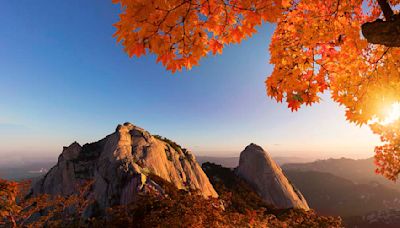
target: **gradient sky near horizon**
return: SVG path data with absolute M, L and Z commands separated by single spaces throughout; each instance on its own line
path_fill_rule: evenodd
M 368 127 L 360 128 L 346 122 L 343 109 L 329 99 L 328 94 L 324 95 L 321 103 L 293 113 L 284 104 L 278 103 L 266 97 L 264 82 L 267 75 L 271 73 L 273 66 L 269 64 L 268 46 L 273 30 L 273 25 L 267 24 L 259 28 L 259 33 L 241 44 L 227 47 L 222 55 L 209 57 L 201 61 L 201 65 L 188 72 L 170 74 L 160 64 L 156 64 L 154 55 L 130 59 L 112 37 L 115 30 L 112 25 L 118 20 L 119 6 L 111 4 L 111 0 L 51 0 L 33 1 L 29 0 L 1 1 L 0 28 L 0 160 L 20 156 L 34 157 L 43 156 L 57 157 L 64 146 L 76 141 L 83 143 L 95 141 L 114 131 L 117 124 L 129 121 L 150 131 L 170 138 L 197 154 L 221 156 L 237 155 L 250 141 L 259 144 L 276 156 L 291 156 L 325 158 L 330 157 L 345 157 L 362 158 L 372 156 L 374 146 L 379 144 L 379 138 L 371 133 Z

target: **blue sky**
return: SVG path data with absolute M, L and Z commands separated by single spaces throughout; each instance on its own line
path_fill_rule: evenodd
M 367 127 L 359 128 L 346 122 L 343 111 L 325 95 L 321 104 L 304 108 L 292 114 L 285 104 L 279 104 L 266 97 L 264 81 L 273 68 L 269 63 L 268 45 L 274 27 L 267 24 L 260 28 L 258 34 L 240 44 L 226 48 L 222 55 L 209 57 L 201 61 L 201 65 L 188 72 L 170 74 L 160 64 L 156 64 L 154 55 L 130 59 L 112 37 L 115 30 L 112 26 L 118 19 L 119 7 L 110 1 L 46 0 L 35 1 L 27 0 L 11 1 L 1 1 L 0 28 L 0 156 L 57 156 L 64 145 L 68 145 L 75 140 L 81 143 L 95 141 L 114 131 L 117 124 L 129 121 L 150 131 L 170 138 L 200 154 L 223 156 L 238 154 L 250 141 L 259 144 L 276 156 L 332 157 L 367 157 L 373 155 L 373 146 L 379 143 L 378 137 L 372 134 Z

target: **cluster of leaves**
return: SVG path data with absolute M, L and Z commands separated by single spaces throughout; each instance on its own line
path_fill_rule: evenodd
M 81 186 L 79 193 L 67 197 L 59 196 L 52 196 L 45 194 L 27 197 L 32 183 L 29 181 L 14 182 L 0 179 L 0 225 L 3 225 L 7 227 L 41 227 L 45 226 L 54 227 L 60 227 L 73 226 L 80 223 L 83 210 L 88 206 L 91 201 L 87 200 L 84 200 L 87 193 L 93 182 L 89 181 Z
M 108 209 L 108 218 L 104 221 L 107 226 L 119 227 L 123 226 L 132 227 L 156 227 L 160 226 L 165 227 L 220 227 L 224 222 L 224 221 L 221 215 L 222 209 L 218 209 L 218 201 L 214 199 L 214 202 L 204 200 L 202 196 L 195 194 L 190 194 L 181 191 L 171 194 L 174 197 L 162 198 L 150 195 L 143 195 L 139 198 L 138 202 L 130 204 L 126 206 L 119 206 Z
M 360 35 L 361 24 L 379 15 L 378 7 L 373 1 L 369 1 L 372 14 L 365 14 L 362 9 L 363 1 L 358 0 L 344 1 L 322 1 L 305 0 L 294 2 L 287 9 L 278 22 L 270 45 L 271 58 L 270 62 L 275 65 L 273 72 L 266 81 L 268 95 L 280 102 L 284 100 L 288 103 L 289 108 L 296 110 L 303 104 L 309 105 L 319 101 L 319 94 L 329 88 L 335 101 L 346 106 L 348 119 L 360 124 L 367 122 L 362 118 L 358 118 L 363 106 L 358 102 L 367 88 L 363 82 L 374 75 L 380 62 L 376 57 L 381 57 L 386 48 L 370 45 Z
M 120 21 L 115 24 L 117 30 L 114 36 L 121 42 L 129 56 L 140 56 L 148 52 L 158 55 L 157 62 L 161 62 L 167 69 L 173 72 L 180 70 L 184 67 L 188 69 L 198 64 L 199 60 L 210 52 L 214 54 L 221 53 L 224 46 L 233 43 L 237 43 L 256 32 L 255 27 L 265 21 L 274 22 L 282 11 L 281 1 L 277 0 L 170 0 L 157 0 L 153 1 L 139 0 L 113 0 L 114 3 L 120 3 L 123 11 L 120 15 Z
M 189 69 L 210 53 L 222 53 L 222 49 L 229 44 L 236 43 L 256 33 L 256 27 L 264 22 L 277 23 L 270 46 L 271 62 L 275 69 L 266 81 L 267 94 L 279 102 L 285 102 L 292 111 L 298 110 L 303 105 L 310 105 L 320 101 L 320 95 L 329 89 L 332 99 L 345 107 L 347 120 L 358 125 L 366 124 L 373 119 L 383 119 L 385 107 L 400 99 L 400 48 L 370 44 L 361 35 L 361 25 L 382 16 L 382 12 L 376 0 L 242 0 L 155 0 L 150 2 L 145 0 L 114 0 L 114 3 L 120 3 L 122 11 L 119 22 L 115 24 L 117 31 L 114 36 L 121 42 L 129 56 L 140 56 L 148 52 L 158 56 L 157 61 L 161 61 L 166 68 L 174 72 L 185 67 Z M 388 156 L 378 156 L 382 148 L 377 147 L 377 164 L 400 163 L 400 159 L 393 155 L 391 160 L 385 160 Z M 378 172 L 395 178 L 400 169 L 389 170 L 378 167 Z M 400 153 L 397 145 L 388 143 L 384 153 Z M 400 5 L 400 0 L 388 0 L 391 5 Z
M 16 225 L 15 216 L 19 213 L 20 209 L 21 208 L 17 205 L 16 200 L 18 192 L 18 186 L 16 182 L 11 182 L 1 179 L 0 180 L 0 225 L 5 225 L 8 221 L 8 223 L 12 223 L 10 224 L 15 227 Z
M 375 147 L 375 162 L 377 166 L 376 172 L 383 174 L 387 178 L 394 181 L 397 179 L 400 172 L 400 120 L 397 120 L 389 124 L 383 125 L 384 124 L 375 123 L 371 125 L 372 130 L 377 134 L 381 135 L 381 141 L 386 143 L 383 145 Z
M 264 209 L 254 210 L 249 209 L 242 213 L 237 212 L 221 208 L 221 202 L 216 199 L 210 199 L 206 200 L 200 195 L 193 193 L 181 192 L 174 198 L 161 199 L 153 196 L 143 196 L 137 203 L 113 208 L 108 211 L 109 215 L 107 222 L 107 226 L 116 227 L 124 226 L 131 227 L 278 227 L 340 227 L 340 220 L 329 217 L 321 217 L 312 212 L 308 212 L 292 210 L 282 213 L 281 219 L 271 213 L 266 213 Z

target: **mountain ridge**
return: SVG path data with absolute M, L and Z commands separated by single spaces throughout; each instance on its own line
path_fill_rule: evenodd
M 214 197 L 218 196 L 202 169 L 197 163 L 194 156 L 187 150 L 177 146 L 171 141 L 163 140 L 153 136 L 143 129 L 129 123 L 126 123 L 117 127 L 115 132 L 96 142 L 87 144 L 82 146 L 75 142 L 64 148 L 55 166 L 51 168 L 47 174 L 33 186 L 31 196 L 45 193 L 55 195 L 70 195 L 78 192 L 78 187 L 88 180 L 94 179 L 93 189 L 88 197 L 93 199 L 102 208 L 120 204 L 127 204 L 136 200 L 139 193 L 146 193 L 151 192 L 162 195 L 164 191 L 158 184 L 149 177 L 150 173 L 158 176 L 172 183 L 179 189 L 190 189 L 197 190 L 205 197 Z
M 360 159 L 353 159 L 345 158 L 335 159 L 332 158 L 324 160 L 317 160 L 313 162 L 305 163 L 294 163 L 281 165 L 283 170 L 313 171 L 324 172 L 331 173 L 335 175 L 352 181 L 356 183 L 364 184 L 376 182 L 390 188 L 400 191 L 400 183 L 397 183 L 390 181 L 382 176 L 375 173 L 375 169 L 374 158 Z

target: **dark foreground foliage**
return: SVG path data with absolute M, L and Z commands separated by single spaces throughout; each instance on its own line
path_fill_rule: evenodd
M 158 183 L 165 191 L 165 195 L 140 195 L 137 202 L 126 205 L 121 205 L 110 208 L 98 216 L 88 219 L 83 219 L 84 207 L 88 205 L 84 198 L 73 196 L 65 198 L 59 197 L 55 202 L 42 197 L 30 198 L 28 204 L 25 200 L 15 201 L 18 208 L 11 212 L 12 218 L 17 227 L 341 227 L 341 218 L 318 216 L 313 211 L 293 210 L 277 210 L 266 204 L 252 191 L 248 185 L 235 176 L 232 170 L 214 164 L 206 163 L 203 167 L 219 195 L 220 199 L 206 199 L 196 192 L 189 192 L 175 188 L 175 186 L 152 174 L 151 179 Z M 10 216 L 0 218 L 0 224 L 8 226 L 14 226 Z M 33 205 L 40 205 L 35 212 Z M 29 213 L 23 208 L 30 208 Z M 34 217 L 29 220 L 29 216 Z

